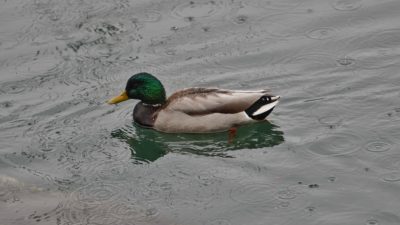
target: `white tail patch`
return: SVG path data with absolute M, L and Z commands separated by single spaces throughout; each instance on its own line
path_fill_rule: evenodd
M 266 112 L 276 106 L 279 101 L 277 100 L 273 102 L 268 104 L 264 105 L 261 107 L 256 111 L 252 114 L 252 116 L 256 116 Z

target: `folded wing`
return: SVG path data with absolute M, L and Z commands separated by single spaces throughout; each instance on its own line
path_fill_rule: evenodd
M 176 92 L 167 99 L 167 102 L 164 106 L 165 109 L 183 112 L 189 115 L 201 115 L 213 113 L 220 113 L 231 114 L 241 112 L 248 108 L 262 96 L 272 96 L 268 90 L 242 91 L 218 89 L 204 88 L 188 88 Z

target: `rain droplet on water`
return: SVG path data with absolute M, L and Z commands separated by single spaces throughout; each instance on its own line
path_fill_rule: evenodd
M 366 225 L 379 225 L 379 222 L 378 221 L 374 219 L 371 219 L 366 221 Z
M 365 147 L 367 151 L 374 152 L 384 152 L 390 150 L 392 148 L 392 144 L 391 143 L 380 140 L 378 141 L 374 141 L 367 143 Z
M 347 66 L 354 65 L 355 63 L 355 59 L 348 57 L 343 57 L 345 58 L 340 58 L 336 60 L 339 65 L 343 66 Z
M 342 11 L 351 11 L 356 10 L 362 6 L 362 0 L 337 0 L 332 3 L 332 7 L 337 10 Z

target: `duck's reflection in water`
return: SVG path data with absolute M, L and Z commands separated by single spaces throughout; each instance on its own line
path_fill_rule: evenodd
M 112 137 L 127 143 L 132 153 L 132 158 L 142 162 L 150 162 L 154 161 L 170 152 L 174 152 L 184 154 L 193 154 L 209 156 L 231 157 L 227 151 L 245 149 L 256 149 L 270 147 L 281 144 L 284 140 L 284 133 L 280 131 L 278 126 L 267 121 L 259 123 L 251 124 L 239 127 L 233 140 L 229 142 L 229 137 L 228 132 L 213 133 L 205 134 L 171 134 L 163 133 L 150 129 L 143 128 L 133 124 L 120 129 L 114 130 L 111 134 Z

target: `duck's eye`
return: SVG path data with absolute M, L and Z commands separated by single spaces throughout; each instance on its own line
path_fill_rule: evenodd
M 133 82 L 131 85 L 132 88 L 137 88 L 139 85 L 139 83 L 137 82 Z

